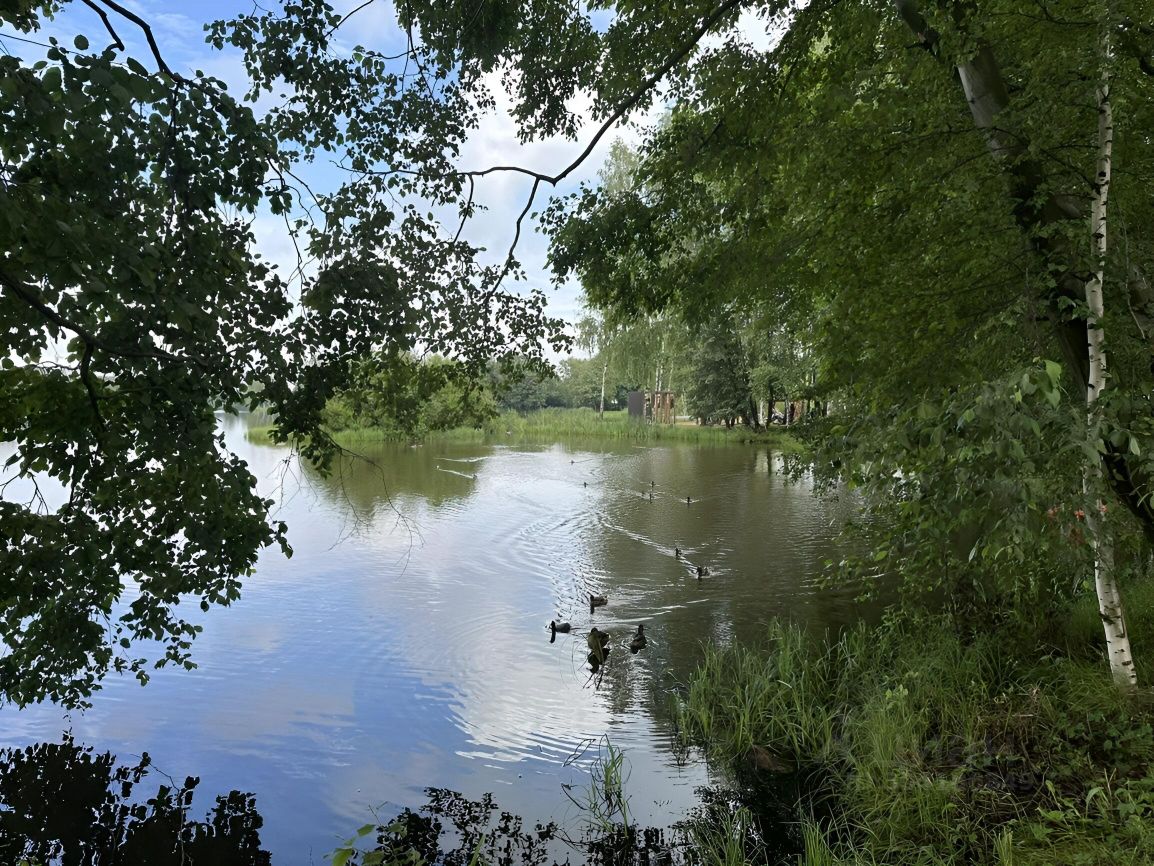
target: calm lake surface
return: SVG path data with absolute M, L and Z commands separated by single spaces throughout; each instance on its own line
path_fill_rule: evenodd
M 668 825 L 696 803 L 694 788 L 711 782 L 709 768 L 695 755 L 679 758 L 669 702 L 700 659 L 702 643 L 758 639 L 771 619 L 782 615 L 824 629 L 857 619 L 853 597 L 816 588 L 822 562 L 837 555 L 832 540 L 850 505 L 816 498 L 807 485 L 786 482 L 779 456 L 760 446 L 650 446 L 604 441 L 365 447 L 374 464 L 347 460 L 327 479 L 294 461 L 286 449 L 247 443 L 242 418 L 224 421 L 230 444 L 248 463 L 290 527 L 293 558 L 268 550 L 235 606 L 210 612 L 193 650 L 198 670 L 159 670 L 145 688 L 130 678 L 110 678 L 88 711 L 66 715 L 53 706 L 0 710 L 0 745 L 20 747 L 72 732 L 78 742 L 127 757 L 147 751 L 158 769 L 176 778 L 200 775 L 202 802 L 231 789 L 254 792 L 265 824 L 260 837 L 277 865 L 317 863 L 360 825 L 424 803 L 426 786 L 449 788 L 475 799 L 490 791 L 501 807 L 533 821 L 581 819 L 561 786 L 587 784 L 589 766 L 605 736 L 627 755 L 632 810 L 641 823 Z M 612 633 L 615 645 L 599 681 L 590 678 L 584 637 L 591 624 Z M 645 622 L 649 647 L 635 656 L 625 648 L 637 624 Z M 555 617 L 573 622 L 574 632 L 549 643 L 548 622 Z M 590 592 L 608 596 L 609 605 L 589 614 Z M 706 564 L 711 574 L 699 583 L 694 568 Z

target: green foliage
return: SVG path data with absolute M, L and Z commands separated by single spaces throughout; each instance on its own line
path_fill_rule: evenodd
M 686 408 L 691 415 L 709 422 L 723 422 L 730 427 L 738 417 L 751 424 L 753 399 L 748 361 L 738 336 L 732 316 L 721 316 L 711 322 L 696 335 L 686 393 Z
M 427 433 L 465 427 L 480 427 L 497 413 L 495 403 L 484 382 L 475 380 L 461 365 L 436 357 L 419 360 L 408 354 L 380 354 L 356 363 L 349 385 L 330 400 L 325 409 L 325 428 L 334 434 L 357 429 L 377 429 L 384 437 L 417 438 Z
M 0 329 L 0 440 L 14 447 L 0 509 L 0 698 L 22 704 L 48 698 L 70 705 L 83 704 L 108 671 L 131 671 L 144 681 L 152 665 L 193 664 L 188 652 L 199 627 L 177 612 L 182 599 L 206 609 L 234 602 L 262 547 L 278 545 L 288 553 L 284 525 L 273 521 L 247 467 L 224 448 L 213 410 L 264 406 L 275 420 L 274 438 L 299 442 L 306 456 L 325 467 L 336 450 L 324 427 L 324 410 L 362 358 L 382 351 L 399 357 L 419 346 L 479 372 L 493 357 L 539 357 L 543 343 L 564 346 L 559 324 L 544 315 L 542 294 L 517 295 L 502 285 L 517 269 L 480 265 L 474 248 L 445 231 L 420 202 L 472 211 L 453 158 L 478 118 L 477 102 L 425 46 L 413 50 L 420 81 L 373 49 L 335 50 L 337 15 L 320 0 L 304 0 L 283 10 L 259 11 L 205 28 L 211 47 L 240 51 L 250 89 L 238 97 L 210 74 L 175 72 L 155 49 L 139 58 L 88 9 L 65 25 L 92 28 L 66 45 L 49 36 L 46 51 L 21 41 L 0 56 Z M 254 223 L 260 216 L 285 223 L 284 241 L 301 251 L 298 273 L 284 275 L 255 252 Z M 28 35 L 67 3 L 0 4 L 0 25 Z M 332 159 L 352 170 L 336 188 L 312 190 L 300 174 L 312 161 Z M 140 43 L 148 24 L 118 4 L 88 4 L 108 12 L 107 27 Z M 464 396 L 439 393 L 433 423 L 459 423 Z
M 635 155 L 614 154 L 599 186 L 553 202 L 545 217 L 556 275 L 579 277 L 589 303 L 609 321 L 664 317 L 699 325 L 732 313 L 760 330 L 742 339 L 755 393 L 821 399 L 832 407 L 830 420 L 810 426 L 810 443 L 822 469 L 866 491 L 868 561 L 849 569 L 853 574 L 898 572 L 925 598 L 971 615 L 1030 616 L 1059 607 L 1086 575 L 1087 538 L 1076 516 L 1105 497 L 1115 544 L 1135 554 L 1140 534 L 1154 538 L 1150 335 L 1154 253 L 1148 237 L 1135 243 L 1133 227 L 1154 220 L 1146 190 L 1154 176 L 1154 146 L 1141 130 L 1153 120 L 1148 39 L 1135 43 L 1134 4 L 1094 7 L 1063 1 L 1038 17 L 1029 3 L 1001 0 L 993 4 L 923 4 L 925 51 L 909 49 L 914 34 L 891 3 L 811 3 L 794 14 L 768 51 L 731 38 L 702 53 L 680 84 L 668 118 L 652 130 Z M 1116 125 L 1104 320 L 1111 371 L 1093 436 L 1078 413 L 1085 394 L 1089 220 L 1098 134 L 1094 88 L 1104 70 L 1111 74 Z M 977 129 L 953 68 L 981 55 L 999 70 L 1008 103 L 989 132 Z M 1100 461 L 1110 490 L 1081 491 L 1083 470 Z M 1061 378 L 1040 391 L 1038 358 L 1061 359 Z M 1107 31 L 1127 52 L 1102 55 L 1100 36 Z M 1130 555 L 1119 567 L 1137 568 L 1145 561 Z M 797 130 L 821 129 L 820 140 Z
M 964 619 L 1014 616 L 1044 618 L 1071 597 L 1088 573 L 1091 553 L 1080 513 L 1097 506 L 1081 489 L 1081 476 L 1069 471 L 1083 459 L 1083 416 L 1078 409 L 1067 408 L 1060 392 L 1060 366 L 1048 362 L 1023 369 L 1000 381 L 953 388 L 940 398 L 859 417 L 835 416 L 810 424 L 807 436 L 818 457 L 817 465 L 831 482 L 846 479 L 872 502 L 870 527 L 863 527 L 868 553 L 842 561 L 841 574 L 857 579 L 876 577 L 899 567 L 907 597 L 945 606 Z M 1120 537 L 1128 526 L 1121 514 L 1116 522 Z M 877 436 L 879 416 L 884 420 L 886 436 Z M 1054 443 L 1067 443 L 1063 452 Z

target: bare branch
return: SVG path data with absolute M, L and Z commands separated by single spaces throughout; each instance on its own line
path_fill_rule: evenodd
M 601 125 L 583 150 L 569 165 L 556 175 L 547 175 L 516 166 L 497 166 L 471 173 L 479 177 L 495 171 L 509 171 L 523 173 L 554 186 L 578 168 L 591 153 L 602 138 L 620 119 L 630 111 L 680 62 L 687 57 L 720 19 L 743 4 L 746 0 L 728 0 L 704 19 L 701 24 L 666 61 L 626 98 Z
M 489 293 L 495 292 L 511 268 L 516 247 L 520 237 L 524 218 L 529 213 L 540 185 L 544 183 L 555 186 L 581 166 L 604 136 L 619 120 L 640 103 L 675 66 L 689 55 L 715 24 L 728 13 L 740 7 L 745 0 L 728 0 L 704 19 L 699 26 L 666 61 L 626 98 L 601 125 L 580 154 L 560 172 L 554 175 L 548 175 L 518 166 L 494 166 L 480 171 L 464 172 L 465 176 L 478 177 L 500 171 L 520 173 L 534 178 L 528 199 L 516 222 L 515 234 L 500 276 Z
M 326 40 L 340 27 L 356 14 L 372 4 L 376 0 L 365 0 L 345 15 L 323 35 Z
M 84 4 L 95 11 L 102 21 L 106 29 L 112 37 L 114 45 L 121 51 L 125 51 L 125 45 L 112 25 L 107 13 L 92 0 L 83 0 Z
M 144 19 L 114 0 L 98 0 L 98 2 L 135 24 L 141 29 L 145 36 L 153 56 L 160 70 L 175 80 L 183 80 L 183 77 L 173 72 L 168 66 L 161 53 L 150 26 Z

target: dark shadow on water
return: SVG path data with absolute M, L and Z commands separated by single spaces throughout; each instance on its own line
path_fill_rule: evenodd
M 765 815 L 752 808 L 746 797 L 734 791 L 711 787 L 697 789 L 701 804 L 685 820 L 667 828 L 587 823 L 575 832 L 549 822 L 526 830 L 520 817 L 501 811 L 490 794 L 476 801 L 445 789 L 427 788 L 428 803 L 415 812 L 407 808 L 391 820 L 377 825 L 347 862 L 348 866 L 368 866 L 375 863 L 441 866 L 469 866 L 476 863 L 491 866 L 537 866 L 585 863 L 591 866 L 696 866 L 704 861 L 701 852 L 694 846 L 695 828 L 737 829 L 745 863 L 794 864 L 801 849 L 796 808 L 781 799 Z M 744 807 L 750 817 L 748 824 L 734 824 L 733 814 Z
M 146 753 L 135 763 L 122 763 L 109 753 L 97 753 L 66 738 L 60 743 L 41 743 L 22 749 L 0 749 L 0 865 L 27 863 L 48 866 L 272 866 L 269 853 L 261 849 L 259 831 L 263 823 L 252 795 L 234 791 L 215 797 L 215 804 L 202 821 L 192 817 L 192 803 L 199 779 L 190 776 L 179 784 L 153 768 Z M 490 794 L 474 801 L 448 789 L 426 788 L 427 803 L 415 811 L 407 807 L 390 820 L 368 825 L 333 858 L 350 866 L 474 866 L 537 866 L 584 863 L 601 866 L 695 866 L 703 860 L 694 843 L 704 828 L 736 834 L 746 863 L 794 864 L 800 849 L 797 827 L 797 788 L 786 785 L 758 792 L 756 804 L 745 794 L 714 787 L 697 789 L 700 804 L 684 821 L 667 828 L 598 823 L 585 816 L 566 829 L 552 823 L 525 828 L 521 817 L 501 810 Z M 732 821 L 739 809 L 749 818 L 743 824 Z
M 190 807 L 199 779 L 191 776 L 178 784 L 166 778 L 153 792 L 157 774 L 145 753 L 135 765 L 121 764 L 109 753 L 99 754 L 66 738 L 62 743 L 41 743 L 22 749 L 0 749 L 0 864 L 15 864 L 25 861 L 43 866 L 176 866 L 269 866 L 269 853 L 260 849 L 259 830 L 263 823 L 251 795 L 235 791 L 216 797 L 216 804 L 203 821 L 191 818 Z

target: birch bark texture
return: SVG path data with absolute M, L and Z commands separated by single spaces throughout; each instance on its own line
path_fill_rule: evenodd
M 1113 116 L 1111 98 L 1111 64 L 1110 23 L 1108 13 L 1103 19 L 1101 43 L 1101 72 L 1096 91 L 1098 119 L 1097 165 L 1091 211 L 1091 238 L 1095 270 L 1084 286 L 1089 314 L 1086 332 L 1089 370 L 1086 394 L 1088 432 L 1092 441 L 1097 441 L 1101 425 L 1097 403 L 1107 385 L 1107 366 L 1104 326 L 1104 285 L 1108 246 L 1108 209 L 1113 157 Z M 1107 508 L 1099 499 L 1097 511 L 1087 514 L 1087 525 L 1094 550 L 1094 576 L 1100 616 L 1103 624 L 1111 673 L 1116 683 L 1125 688 L 1136 688 L 1137 680 L 1113 559 L 1112 541 L 1107 526 Z M 1083 483 L 1087 492 L 1099 496 L 1102 488 L 1102 470 L 1100 460 L 1086 465 Z

